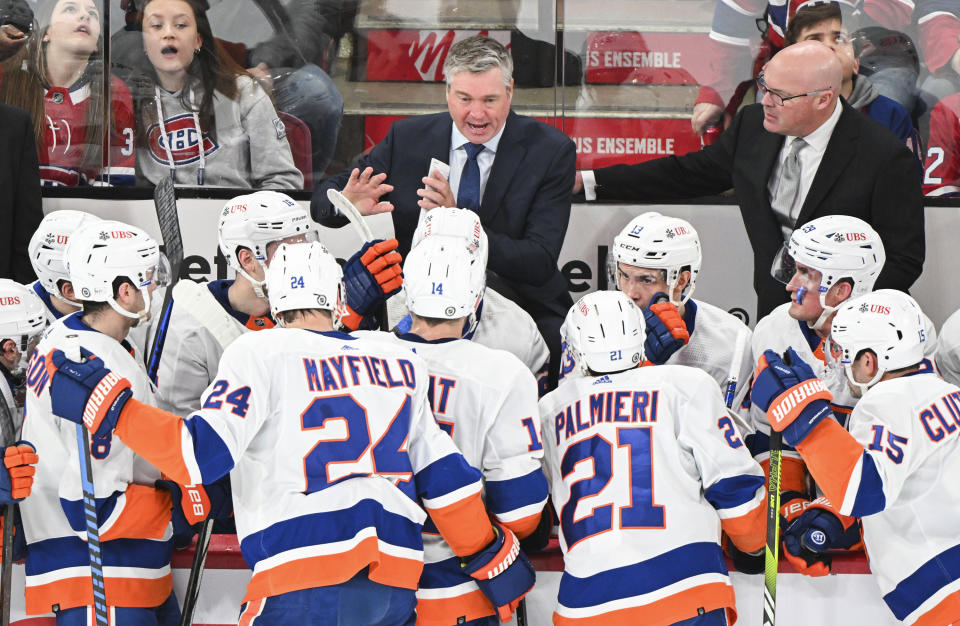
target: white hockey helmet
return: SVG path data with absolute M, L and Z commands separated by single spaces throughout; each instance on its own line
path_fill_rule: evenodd
M 283 326 L 282 318 L 278 314 L 287 311 L 302 309 L 321 309 L 333 312 L 337 309 L 338 301 L 341 291 L 342 269 L 333 256 L 320 242 L 312 242 L 305 244 L 280 244 L 266 273 L 266 284 L 272 316 Z
M 464 239 L 467 247 L 471 252 L 480 256 L 485 268 L 488 260 L 488 240 L 478 214 L 468 209 L 445 207 L 438 207 L 424 213 L 413 235 L 411 247 L 415 248 L 424 238 L 431 236 L 439 236 L 458 237 Z
M 32 236 L 28 246 L 28 252 L 32 266 L 41 284 L 48 293 L 74 306 L 80 306 L 78 302 L 72 301 L 64 297 L 60 289 L 60 281 L 69 281 L 63 258 L 66 245 L 71 235 L 81 226 L 86 223 L 101 220 L 97 216 L 80 211 L 70 210 L 57 210 L 46 215 Z
M 799 305 L 808 291 L 815 290 L 819 295 L 820 303 L 824 310 L 812 327 L 819 330 L 836 307 L 828 307 L 825 302 L 826 293 L 834 285 L 844 279 L 850 279 L 853 283 L 851 299 L 871 292 L 885 261 L 884 246 L 878 233 L 868 224 L 859 218 L 843 215 L 829 215 L 814 220 L 796 229 L 775 258 L 771 270 L 771 276 L 785 284 L 789 284 L 794 277 L 798 263 L 822 273 L 819 285 L 807 284 L 801 285 L 794 297 Z
M 26 367 L 28 360 L 46 325 L 46 309 L 42 300 L 29 288 L 9 279 L 0 279 L 0 346 L 8 339 L 14 341 L 21 355 L 19 369 Z
M 575 353 L 578 364 L 582 371 L 591 370 L 598 373 L 618 372 L 635 367 L 643 361 L 646 332 L 643 313 L 629 297 L 618 291 L 598 291 L 586 295 L 576 302 L 569 312 L 565 321 L 567 346 Z
M 226 203 L 222 209 L 218 228 L 219 246 L 221 252 L 235 271 L 249 281 L 258 297 L 267 298 L 263 288 L 265 281 L 256 280 L 243 269 L 238 257 L 239 248 L 249 248 L 265 272 L 267 263 L 269 244 L 292 238 L 302 237 L 303 242 L 317 241 L 316 227 L 308 212 L 287 195 L 276 191 L 259 191 L 254 193 L 237 196 Z
M 840 360 L 844 367 L 848 380 L 863 393 L 870 387 L 877 383 L 885 372 L 915 365 L 924 360 L 926 336 L 923 312 L 915 300 L 905 293 L 890 289 L 882 289 L 847 301 L 839 307 L 831 328 L 831 342 L 840 348 L 841 353 Z M 867 348 L 877 355 L 878 371 L 872 380 L 866 383 L 860 383 L 854 380 L 852 366 L 858 355 Z
M 701 247 L 697 232 L 690 223 L 682 219 L 663 215 L 657 212 L 647 212 L 636 217 L 628 223 L 614 239 L 612 252 L 608 257 L 608 278 L 613 287 L 617 286 L 617 263 L 643 268 L 664 270 L 672 302 L 674 291 L 682 271 L 688 268 L 690 272 L 690 281 L 676 305 L 684 304 L 693 294 L 697 277 L 702 263 Z
M 150 285 L 161 287 L 170 284 L 170 266 L 155 240 L 141 229 L 119 221 L 102 220 L 88 223 L 75 232 L 67 244 L 64 256 L 65 265 L 78 298 L 83 301 L 106 302 L 117 312 L 126 317 L 143 321 L 148 320 L 150 313 Z M 125 278 L 138 288 L 144 299 L 144 310 L 134 313 L 124 310 L 116 301 L 113 295 L 113 284 L 116 278 Z
M 460 237 L 432 236 L 421 241 L 408 255 L 404 265 L 404 282 L 407 306 L 410 311 L 418 316 L 443 319 L 455 319 L 470 317 L 471 327 L 475 311 L 483 295 L 485 286 L 485 266 L 477 255 L 470 253 Z

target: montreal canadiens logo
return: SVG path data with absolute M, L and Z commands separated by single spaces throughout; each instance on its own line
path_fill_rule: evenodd
M 200 139 L 192 115 L 184 114 L 165 119 L 166 137 L 163 137 L 159 124 L 151 125 L 148 134 L 148 143 L 150 154 L 155 161 L 169 167 L 167 148 L 168 141 L 175 167 L 197 162 L 199 158 Z M 202 137 L 204 156 L 208 157 L 220 147 L 206 134 Z

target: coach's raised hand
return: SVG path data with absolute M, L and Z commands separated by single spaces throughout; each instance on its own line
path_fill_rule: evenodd
M 346 184 L 342 190 L 342 194 L 355 206 L 362 215 L 366 216 L 393 211 L 393 203 L 380 201 L 381 196 L 392 191 L 394 186 L 384 183 L 387 173 L 374 174 L 373 167 L 367 167 L 361 172 L 358 168 L 354 168 Z

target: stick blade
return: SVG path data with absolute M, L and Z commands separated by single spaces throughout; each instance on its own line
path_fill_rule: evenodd
M 163 240 L 164 252 L 170 264 L 174 274 L 174 279 L 178 274 L 183 258 L 183 245 L 179 222 L 176 200 L 173 182 L 168 177 L 162 177 L 154 191 L 154 203 L 161 234 Z
M 357 208 L 338 190 L 332 188 L 327 190 L 327 196 L 329 200 L 358 230 L 365 241 L 370 241 L 374 239 L 372 232 Z

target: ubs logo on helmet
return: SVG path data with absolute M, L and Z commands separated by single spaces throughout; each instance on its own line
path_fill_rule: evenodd
M 890 307 L 884 305 L 878 304 L 872 304 L 864 303 L 860 305 L 858 310 L 862 313 L 874 313 L 882 315 L 890 315 L 891 311 Z
M 238 204 L 234 205 L 231 205 L 224 208 L 223 213 L 224 216 L 231 214 L 242 213 L 247 211 L 248 209 L 246 204 Z
M 19 296 L 10 296 L 8 297 L 0 297 L 0 306 L 9 306 L 20 305 L 21 301 Z
M 169 167 L 167 146 L 169 146 L 174 166 L 186 165 L 199 161 L 201 139 L 198 133 L 191 114 L 183 114 L 165 119 L 166 137 L 164 137 L 159 124 L 152 125 L 149 130 L 147 140 L 150 155 L 156 162 Z M 219 145 L 204 133 L 202 140 L 204 155 L 209 156 L 214 152 L 219 149 Z

